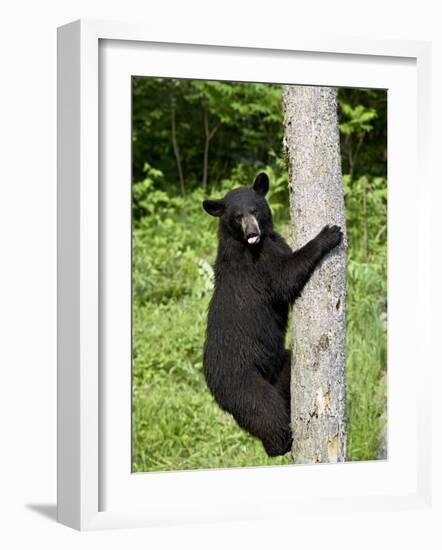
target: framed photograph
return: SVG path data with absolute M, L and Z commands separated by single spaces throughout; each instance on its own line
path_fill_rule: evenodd
M 427 507 L 431 494 L 429 403 L 425 398 L 432 363 L 430 339 L 430 246 L 428 205 L 432 195 L 426 167 L 430 111 L 428 92 L 430 46 L 426 43 L 336 38 L 309 40 L 290 38 L 270 45 L 258 36 L 254 43 L 210 43 L 199 37 L 158 35 L 137 25 L 78 20 L 58 30 L 58 520 L 80 530 L 303 515 L 332 508 L 336 511 Z

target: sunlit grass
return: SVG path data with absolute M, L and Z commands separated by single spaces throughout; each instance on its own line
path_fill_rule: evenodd
M 385 289 L 386 281 L 384 264 L 373 265 L 359 264 L 354 262 L 349 265 L 347 286 L 348 292 L 346 343 L 347 363 L 347 406 L 348 428 L 348 460 L 367 460 L 376 459 L 380 443 L 380 435 L 383 429 L 385 401 L 386 396 L 385 373 L 387 354 L 387 337 L 385 323 L 382 317 L 385 298 Z

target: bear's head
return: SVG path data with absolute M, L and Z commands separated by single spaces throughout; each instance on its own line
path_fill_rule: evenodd
M 220 228 L 228 234 L 246 245 L 255 246 L 262 242 L 268 232 L 272 227 L 272 221 L 271 212 L 265 197 L 269 188 L 269 181 L 268 176 L 264 173 L 260 173 L 255 180 L 252 187 L 240 187 L 228 192 L 222 199 L 214 200 L 203 200 L 203 207 L 208 214 L 220 218 Z

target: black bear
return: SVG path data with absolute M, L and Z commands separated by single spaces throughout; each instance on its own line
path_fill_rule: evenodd
M 342 232 L 338 226 L 325 226 L 317 236 L 294 253 L 285 241 L 273 228 L 271 212 L 265 196 L 269 188 L 269 180 L 264 172 L 256 177 L 252 187 L 240 187 L 228 192 L 222 200 L 204 200 L 203 207 L 210 215 L 219 217 L 218 248 L 215 266 L 215 285 L 208 312 L 207 331 L 204 352 L 204 372 L 208 387 L 221 408 L 232 414 L 240 426 L 261 440 L 269 456 L 283 455 L 291 449 L 292 440 L 290 425 L 290 353 L 284 347 L 289 307 L 299 295 L 315 268 L 324 256 L 342 241 Z

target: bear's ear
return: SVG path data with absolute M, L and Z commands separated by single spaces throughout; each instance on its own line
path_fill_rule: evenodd
M 259 195 L 264 196 L 266 195 L 269 189 L 269 179 L 266 173 L 260 173 L 256 178 L 253 184 L 253 188 L 255 192 Z
M 217 217 L 221 217 L 223 214 L 225 210 L 225 206 L 223 201 L 221 200 L 204 200 L 202 204 L 206 212 L 211 215 Z

